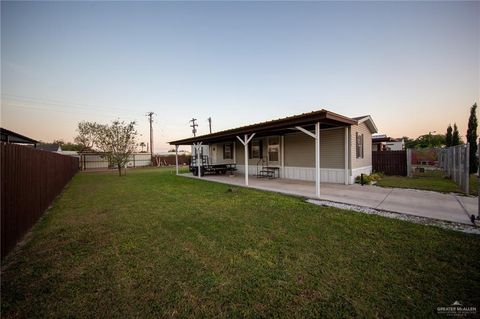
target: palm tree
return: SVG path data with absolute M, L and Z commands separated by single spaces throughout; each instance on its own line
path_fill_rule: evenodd
M 141 153 L 142 151 L 143 153 L 143 148 L 147 145 L 143 142 L 142 142 L 139 144 L 142 149 Z

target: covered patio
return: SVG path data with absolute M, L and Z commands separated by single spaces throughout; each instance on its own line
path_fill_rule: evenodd
M 262 149 L 267 155 L 267 169 L 271 170 L 272 174 L 263 174 L 269 177 L 280 178 L 274 181 L 262 181 L 264 186 L 274 182 L 276 189 L 290 189 L 288 179 L 306 179 L 299 187 L 311 196 L 320 198 L 321 182 L 335 180 L 336 183 L 351 184 L 355 176 L 352 176 L 352 147 L 352 138 L 358 138 L 358 132 L 352 132 L 352 125 L 357 127 L 367 119 L 372 131 L 377 130 L 370 117 L 350 118 L 323 109 L 316 111 L 213 133 L 170 142 L 175 148 L 177 152 L 180 145 L 192 145 L 192 160 L 191 171 L 200 178 L 207 178 L 203 173 L 206 167 L 217 173 L 224 173 L 228 170 L 237 171 L 237 176 L 231 180 L 246 186 L 257 186 L 256 178 L 250 178 L 255 175 L 261 175 L 258 170 L 259 163 L 255 160 L 263 161 Z M 362 143 L 361 155 L 369 154 L 369 148 L 364 152 Z M 221 148 L 223 150 L 221 158 L 218 154 Z M 366 158 L 365 165 L 372 165 Z M 288 158 L 289 156 L 291 165 L 286 165 Z M 210 175 L 209 179 L 218 178 Z M 353 168 L 359 170 L 354 164 Z M 368 135 L 365 140 L 370 140 Z M 240 179 L 239 174 L 244 175 Z

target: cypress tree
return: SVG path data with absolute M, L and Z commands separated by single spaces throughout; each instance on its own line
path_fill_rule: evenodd
M 452 136 L 452 146 L 460 145 L 460 137 L 456 123 L 454 123 L 453 131 Z
M 477 104 L 476 103 L 471 107 L 470 114 L 468 123 L 467 136 L 467 142 L 469 143 L 470 151 L 469 157 L 470 169 L 470 173 L 473 173 L 477 172 L 478 164 L 477 155 L 476 157 L 477 149 L 477 140 L 478 136 L 477 133 L 477 129 L 478 123 L 476 115 Z
M 446 137 L 446 147 L 448 147 L 452 146 L 452 127 L 449 123 L 447 130 Z

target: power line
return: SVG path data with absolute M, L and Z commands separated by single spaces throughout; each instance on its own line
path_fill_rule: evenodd
M 107 110 L 127 112 L 131 114 L 131 110 L 120 108 L 111 107 L 95 105 L 90 105 L 78 103 L 67 102 L 55 100 L 52 100 L 36 98 L 20 96 L 8 94 L 1 93 L 2 97 L 10 100 L 14 100 L 27 102 L 31 102 L 41 104 L 48 104 L 50 105 L 71 108 L 83 109 L 95 111 L 99 108 Z
M 17 104 L 12 104 L 8 103 L 10 104 L 5 104 L 2 106 L 21 108 L 31 109 L 36 110 L 50 112 L 57 112 L 70 114 L 77 115 L 86 115 L 91 116 L 93 115 L 101 117 L 108 117 L 112 118 L 110 112 L 109 115 L 105 114 L 93 113 L 73 112 L 66 110 L 53 109 L 49 108 L 34 106 L 29 106 Z M 126 119 L 135 119 L 132 117 L 127 115 Z

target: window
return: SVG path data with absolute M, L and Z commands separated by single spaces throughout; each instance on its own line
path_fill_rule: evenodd
M 364 135 L 357 132 L 356 133 L 356 158 L 364 158 Z
M 279 161 L 279 141 L 278 137 L 272 137 L 274 138 L 269 138 L 268 143 L 269 141 L 268 148 L 268 160 L 271 162 L 275 162 Z
M 223 159 L 233 159 L 233 144 L 223 144 Z
M 258 159 L 263 157 L 263 145 L 262 140 L 254 140 L 256 141 L 252 141 L 249 145 L 249 158 L 252 159 Z

